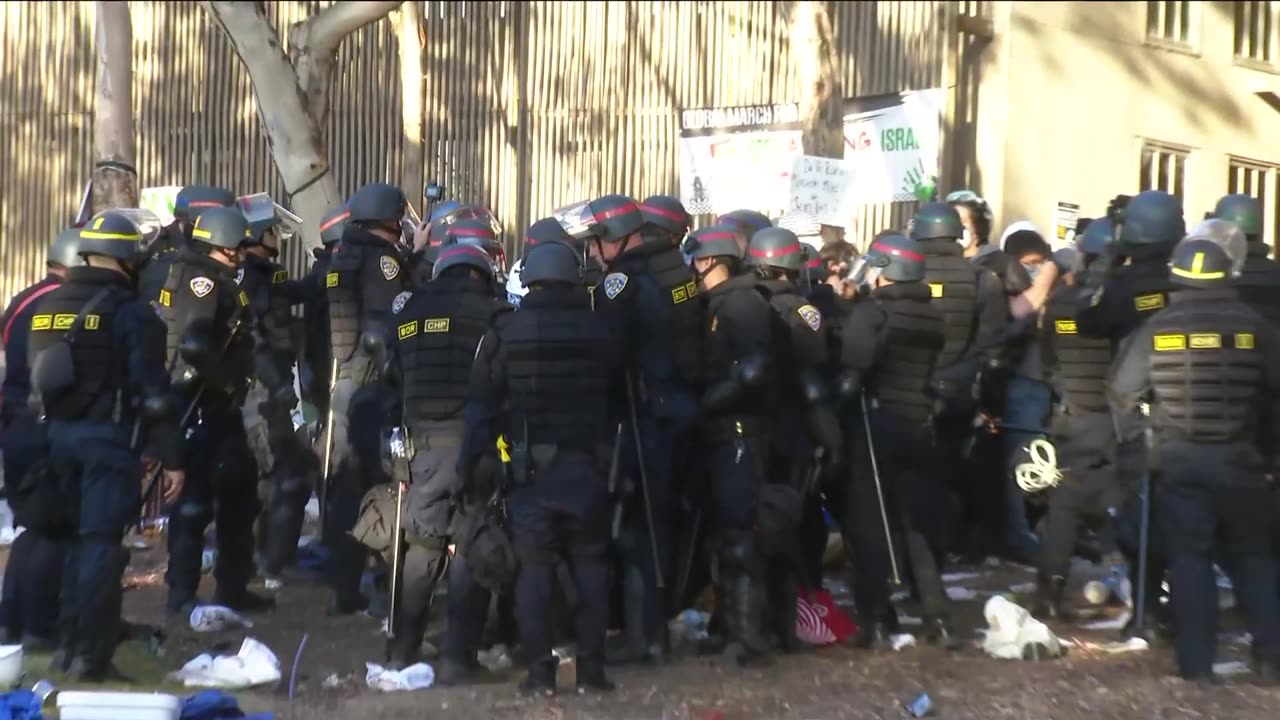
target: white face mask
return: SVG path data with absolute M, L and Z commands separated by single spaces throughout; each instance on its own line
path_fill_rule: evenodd
M 969 230 L 965 228 L 962 233 L 961 237 L 956 239 L 956 242 L 960 244 L 963 247 L 969 247 L 971 243 L 971 235 Z

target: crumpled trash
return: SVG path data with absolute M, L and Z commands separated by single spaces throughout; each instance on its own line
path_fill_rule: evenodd
M 958 586 L 946 586 L 945 591 L 949 599 L 953 601 L 969 601 L 977 598 L 977 592 L 969 588 Z
M 916 637 L 912 634 L 903 633 L 890 635 L 889 640 L 891 649 L 895 651 L 900 651 L 908 647 L 912 647 L 916 645 Z
M 193 608 L 189 620 L 190 627 L 197 632 L 215 632 L 238 628 L 253 628 L 253 623 L 228 607 L 215 605 L 200 605 Z
M 41 701 L 36 694 L 29 690 L 22 689 L 0 694 L 0 720 L 42 720 Z
M 201 654 L 184 665 L 182 669 L 174 673 L 169 677 L 182 681 L 186 687 L 245 688 L 276 682 L 282 678 L 278 659 L 270 649 L 255 639 L 246 636 L 237 655 L 214 657 L 208 654 Z
M 7 525 L 0 529 L 0 546 L 5 546 L 12 545 L 16 540 L 26 529 L 21 526 L 15 527 Z
M 1081 624 L 1080 628 L 1090 630 L 1121 630 L 1126 626 L 1133 614 L 1127 610 L 1116 617 L 1109 619 L 1097 620 Z
M 482 650 L 477 653 L 477 662 L 491 672 L 496 672 L 508 669 L 513 665 L 507 646 L 504 644 L 496 644 L 488 650 Z
M 320 515 L 320 510 L 319 499 L 314 496 L 308 500 L 308 501 L 304 507 L 304 516 L 306 521 L 313 522 L 318 520 Z
M 205 690 L 182 700 L 180 720 L 273 720 L 274 714 L 269 712 L 249 714 L 244 713 L 239 707 L 235 697 L 216 690 Z
M 669 622 L 669 629 L 676 638 L 688 641 L 697 641 L 708 637 L 707 629 L 710 619 L 710 614 L 693 608 L 688 608 Z
M 1228 676 L 1249 673 L 1250 669 L 1248 665 L 1241 661 L 1225 661 L 1212 664 L 1212 672 L 1216 675 Z
M 366 685 L 372 689 L 384 692 L 409 691 L 431 688 L 435 679 L 433 667 L 425 663 L 417 663 L 401 670 L 392 670 L 376 664 L 367 662 Z
M 982 644 L 983 650 L 991 656 L 1002 659 L 1034 659 L 1058 657 L 1063 653 L 1060 641 L 1044 623 L 1035 619 L 1026 609 L 998 595 L 989 599 L 984 607 L 984 615 L 990 627 Z

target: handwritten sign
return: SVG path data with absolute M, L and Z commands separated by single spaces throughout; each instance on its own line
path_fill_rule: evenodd
M 792 172 L 789 211 L 812 214 L 822 223 L 827 225 L 842 226 L 848 222 L 853 212 L 853 174 L 851 164 L 842 160 L 810 156 L 795 157 Z

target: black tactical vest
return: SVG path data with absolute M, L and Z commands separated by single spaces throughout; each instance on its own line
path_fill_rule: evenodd
M 483 282 L 468 278 L 442 277 L 411 295 L 398 299 L 393 307 L 393 321 L 396 326 L 398 356 L 404 395 L 404 411 L 407 420 L 444 420 L 457 416 L 465 403 L 471 369 L 480 340 L 491 325 L 495 315 L 507 306 L 492 296 Z
M 648 256 L 647 270 L 653 277 L 664 298 L 670 305 L 664 323 L 669 329 L 668 342 L 675 358 L 676 368 L 683 380 L 689 384 L 696 380 L 700 363 L 703 315 L 703 302 L 695 275 L 685 262 L 681 253 L 673 246 Z
M 607 330 L 590 310 L 590 296 L 576 290 L 564 293 L 563 302 L 556 304 L 538 302 L 535 291 L 526 296 L 519 310 L 504 316 L 497 329 L 506 359 L 509 416 L 508 435 L 513 443 L 554 444 L 594 453 L 608 434 L 603 422 L 608 408 L 609 377 L 604 359 L 609 339 Z
M 766 300 L 757 280 L 750 276 L 736 276 L 706 292 L 707 312 L 704 322 L 704 349 L 701 373 L 705 383 L 709 385 L 729 378 L 734 371 L 734 365 L 740 358 L 735 348 L 735 339 L 731 336 L 732 330 L 720 326 L 720 315 L 744 293 L 754 294 L 759 300 L 761 315 L 755 322 L 769 324 L 773 341 L 769 349 L 775 368 L 770 374 L 771 387 L 753 391 L 737 401 L 736 407 L 726 410 L 722 415 L 733 416 L 765 416 L 776 397 L 776 384 L 780 375 L 776 365 L 785 364 L 785 358 L 779 358 L 776 353 L 779 343 L 777 329 L 781 323 Z M 735 318 L 735 322 L 746 322 L 746 318 Z
M 786 329 L 779 337 L 789 358 L 788 363 L 799 381 L 801 373 L 820 369 L 827 359 L 829 344 L 828 332 L 821 312 L 806 299 L 789 280 L 763 281 L 761 286 L 770 304 L 780 321 L 779 330 Z
M 1153 425 L 1163 436 L 1202 442 L 1254 442 L 1261 408 L 1258 392 L 1266 375 L 1263 353 L 1255 347 L 1257 335 L 1265 329 L 1265 322 L 1239 300 L 1234 292 L 1213 290 L 1187 290 L 1174 293 L 1171 308 L 1156 315 L 1147 323 L 1152 335 L 1149 359 L 1150 380 L 1155 398 Z
M 944 321 L 941 312 L 932 306 L 929 288 L 923 285 L 903 284 L 879 289 L 873 292 L 871 299 L 885 315 L 880 341 L 882 350 L 871 384 L 872 393 L 878 400 L 881 411 L 914 425 L 925 423 L 932 413 L 933 402 L 926 392 L 937 358 L 945 343 Z
M 1106 395 L 1106 379 L 1112 356 L 1110 344 L 1105 340 L 1089 338 L 1077 332 L 1075 316 L 1082 296 L 1090 291 L 1081 287 L 1063 285 L 1054 290 L 1046 305 L 1041 334 L 1042 359 L 1049 380 L 1073 412 L 1104 413 L 1110 411 Z
M 370 297 L 385 297 L 387 305 L 398 290 L 386 296 L 385 289 L 388 283 L 405 290 L 409 279 L 409 273 L 394 247 L 358 227 L 347 226 L 340 245 L 331 256 L 329 271 L 325 276 L 332 352 L 340 366 L 340 375 L 352 371 L 349 362 L 355 354 L 363 332 L 371 330 L 371 320 L 376 316 L 380 321 L 391 314 L 391 307 L 378 307 L 379 301 L 373 301 Z
M 292 303 L 283 291 L 283 285 L 289 281 L 288 272 L 282 265 L 254 256 L 250 256 L 245 259 L 242 271 L 237 275 L 241 289 L 247 294 L 259 335 L 269 349 L 276 352 L 291 353 L 293 345 L 290 329 L 292 322 Z
M 1117 269 L 1109 286 L 1122 288 L 1125 295 L 1123 314 L 1118 318 L 1118 335 L 1112 338 L 1113 355 L 1118 349 L 1120 342 L 1131 334 L 1146 320 L 1169 305 L 1169 296 L 1174 287 L 1169 278 L 1167 261 L 1142 261 L 1123 266 Z
M 938 368 L 948 367 L 968 353 L 976 335 L 979 314 L 978 283 L 982 270 L 963 256 L 963 248 L 952 240 L 921 241 L 926 257 L 925 282 L 930 291 L 932 307 L 942 312 L 945 322 L 945 344 L 936 362 Z
M 1275 326 L 1280 328 L 1280 263 L 1265 256 L 1267 246 L 1258 243 L 1250 245 L 1250 254 L 1244 265 L 1241 277 L 1234 283 L 1243 301 Z
M 250 333 L 245 325 L 251 321 L 248 315 L 249 296 L 235 283 L 235 272 L 206 257 L 180 250 L 157 300 L 166 325 L 166 362 L 170 370 L 171 381 L 178 385 L 186 383 L 189 370 L 193 370 L 179 354 L 178 347 L 190 321 L 189 313 L 194 294 L 200 294 L 201 300 L 212 293 L 218 305 L 211 326 L 211 336 L 216 346 L 210 349 L 216 355 L 214 362 L 227 379 L 238 372 L 248 375 L 252 368 Z
M 100 268 L 79 267 L 69 269 L 65 282 L 39 300 L 32 321 L 30 347 L 31 357 L 62 339 L 72 327 L 77 316 L 89 301 L 105 287 L 113 288 L 84 317 L 70 347 L 76 375 L 75 389 L 59 398 L 44 398 L 46 416 L 56 420 L 83 420 L 97 422 L 110 422 L 123 411 L 121 393 L 126 389 L 128 374 L 126 348 L 118 347 L 115 339 L 117 314 L 125 304 L 137 299 L 126 278 L 113 271 Z

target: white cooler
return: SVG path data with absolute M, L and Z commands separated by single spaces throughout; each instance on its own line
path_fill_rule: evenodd
M 162 694 L 140 693 L 67 691 L 58 693 L 57 704 L 60 720 L 177 720 L 180 716 L 181 701 L 177 696 Z

